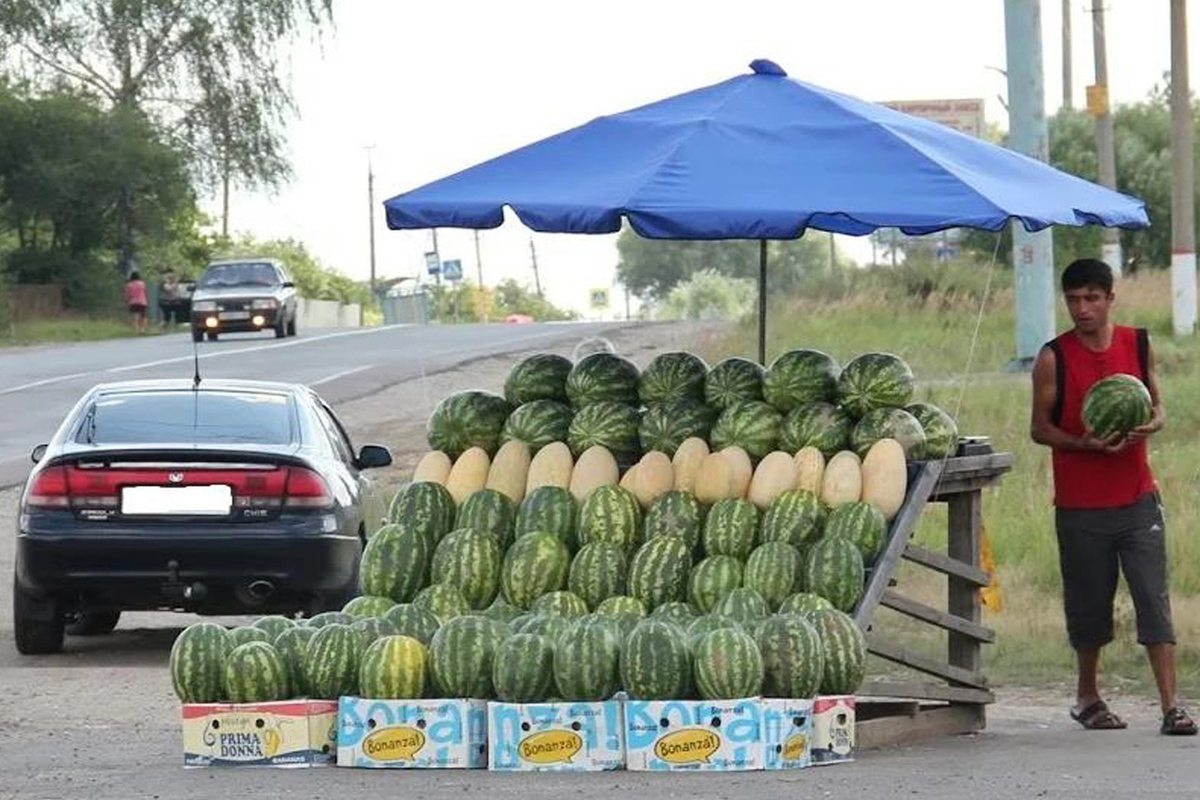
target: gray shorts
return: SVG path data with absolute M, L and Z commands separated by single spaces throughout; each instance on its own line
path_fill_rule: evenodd
M 1118 567 L 1124 574 L 1136 612 L 1138 642 L 1144 645 L 1175 642 L 1169 602 L 1164 520 L 1159 496 L 1155 493 L 1146 495 L 1132 505 L 1109 509 L 1056 509 L 1056 525 L 1064 593 L 1064 604 L 1068 635 L 1072 647 L 1099 647 L 1113 641 L 1113 602 L 1118 582 Z

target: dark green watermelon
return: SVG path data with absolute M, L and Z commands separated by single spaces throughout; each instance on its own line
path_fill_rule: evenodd
M 893 439 L 900 443 L 908 459 L 916 459 L 923 455 L 926 441 L 924 431 L 919 421 L 912 415 L 901 408 L 880 408 L 869 412 L 857 423 L 852 434 L 852 448 L 860 457 L 865 457 L 871 446 L 881 439 L 886 438 Z
M 752 460 L 757 461 L 777 448 L 783 416 L 773 406 L 761 401 L 747 401 L 729 406 L 719 416 L 710 433 L 710 440 L 714 453 L 734 444 L 745 450 Z
M 746 359 L 733 357 L 721 361 L 710 370 L 706 378 L 704 399 L 707 404 L 719 410 L 723 410 L 734 404 L 747 401 L 760 401 L 763 397 L 763 381 L 765 372 L 762 366 Z
M 640 376 L 639 395 L 641 402 L 647 406 L 678 401 L 685 399 L 703 400 L 705 382 L 709 367 L 703 360 L 692 354 L 684 352 L 667 352 L 656 356 L 647 366 Z
M 695 437 L 707 440 L 717 415 L 714 409 L 695 399 L 685 398 L 680 400 L 653 405 L 642 415 L 639 432 L 642 452 L 658 451 L 672 457 L 680 444 L 688 438 Z
M 897 407 L 901 408 L 911 402 L 914 385 L 914 376 L 908 365 L 897 356 L 887 353 L 869 353 L 858 356 L 846 365 L 838 378 L 838 402 L 853 416 L 858 418 L 877 408 Z
M 831 403 L 817 401 L 801 405 L 788 412 L 782 423 L 779 440 L 780 449 L 792 454 L 807 446 L 815 447 L 828 459 L 838 452 L 849 448 L 851 435 L 855 422 L 847 412 Z
M 571 369 L 566 382 L 566 391 L 572 406 L 579 408 L 602 401 L 636 405 L 639 401 L 638 389 L 640 376 L 637 367 L 631 361 L 610 353 L 601 352 L 592 354 L 582 359 Z
M 520 406 L 509 416 L 501 431 L 501 443 L 511 440 L 519 440 L 529 446 L 532 454 L 546 445 L 556 441 L 566 441 L 570 424 L 574 414 L 568 405 L 552 400 L 535 400 Z
M 608 449 L 620 463 L 631 458 L 636 461 L 641 449 L 639 436 L 640 414 L 633 406 L 611 401 L 600 401 L 579 408 L 570 425 L 567 442 L 574 456 L 577 457 L 591 446 L 601 445 Z
M 836 361 L 826 353 L 816 350 L 794 350 L 781 354 L 768 368 L 763 381 L 763 393 L 765 401 L 784 413 L 807 403 L 821 401 L 830 401 L 836 399 L 838 368 Z
M 539 400 L 552 400 L 567 403 L 566 381 L 573 365 L 569 359 L 555 354 L 536 354 L 525 358 L 518 362 L 510 372 L 504 386 L 505 399 L 512 405 L 517 406 Z
M 451 458 L 455 458 L 465 450 L 477 446 L 493 455 L 499 447 L 501 431 L 513 408 L 503 398 L 488 392 L 471 390 L 458 392 L 447 397 L 436 406 L 427 424 L 427 436 L 430 448 L 447 453 Z
M 906 406 L 905 410 L 912 415 L 921 425 L 925 435 L 925 445 L 915 456 L 919 460 L 937 460 L 954 456 L 958 446 L 958 432 L 956 422 L 944 411 L 931 403 L 919 402 Z

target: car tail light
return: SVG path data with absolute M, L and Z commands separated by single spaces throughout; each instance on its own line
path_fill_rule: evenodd
M 41 470 L 34 478 L 27 490 L 25 500 L 26 505 L 33 507 L 46 508 L 65 508 L 70 506 L 70 495 L 65 468 L 59 466 L 53 466 Z
M 324 479 L 314 471 L 305 468 L 291 467 L 288 471 L 284 505 L 289 508 L 325 509 L 333 506 L 333 498 Z

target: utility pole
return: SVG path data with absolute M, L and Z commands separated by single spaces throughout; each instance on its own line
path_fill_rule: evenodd
M 1109 106 L 1105 29 L 1103 0 L 1093 0 L 1092 6 L 1095 73 L 1095 85 L 1089 89 L 1089 111 L 1095 116 L 1096 122 L 1095 136 L 1097 149 L 1099 182 L 1110 189 L 1116 191 L 1116 179 L 1113 122 Z M 1106 227 L 1102 231 L 1102 258 L 1111 268 L 1115 277 L 1121 277 L 1123 261 L 1119 229 Z
M 1005 0 L 1005 19 L 1008 96 L 1011 146 L 1014 150 L 1042 161 L 1048 161 L 1048 134 L 1044 108 L 1043 64 L 1041 42 L 1040 0 Z M 1013 242 L 1012 250 L 1016 283 L 1016 358 L 1009 368 L 1029 369 L 1043 344 L 1053 337 L 1055 329 L 1053 269 L 1053 242 L 1051 228 L 1029 234 L 1019 222 L 1010 225 Z
M 480 240 L 480 233 L 478 229 L 473 230 L 474 236 L 474 245 L 477 264 L 477 280 L 479 288 L 483 289 L 483 279 L 481 255 Z
M 367 180 L 368 216 L 369 228 L 369 256 L 370 278 L 370 290 L 372 298 L 376 298 L 376 258 L 375 235 L 375 203 L 374 198 L 372 152 L 374 145 L 366 147 L 368 167 Z
M 432 241 L 433 251 L 435 255 L 435 260 L 439 267 L 438 271 L 435 275 L 435 284 L 440 287 L 441 283 L 441 261 L 436 228 L 431 228 L 432 236 Z
M 831 231 L 828 235 L 829 251 L 829 266 L 830 274 L 833 274 L 836 268 L 836 252 L 834 235 Z
M 1171 268 L 1173 329 L 1177 336 L 1190 336 L 1195 333 L 1197 322 L 1197 285 L 1194 220 L 1194 183 L 1193 124 L 1188 72 L 1186 0 L 1171 0 L 1171 104 L 1172 202 L 1171 210 L 1172 250 Z
M 1072 41 L 1071 26 L 1071 7 L 1073 0 L 1062 0 L 1062 88 L 1063 92 L 1062 107 L 1068 110 L 1073 109 Z
M 530 240 L 530 246 L 533 274 L 534 274 L 536 291 L 539 297 L 543 297 L 538 268 L 537 255 L 533 237 L 531 235 Z

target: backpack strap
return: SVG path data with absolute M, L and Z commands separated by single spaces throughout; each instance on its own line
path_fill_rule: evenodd
M 1141 327 L 1135 329 L 1137 345 L 1137 355 L 1141 379 L 1145 384 L 1149 385 L 1149 342 L 1148 329 Z
M 1065 369 L 1065 362 L 1062 350 L 1057 339 L 1052 339 L 1045 346 L 1053 352 L 1056 360 L 1055 369 L 1056 395 L 1055 402 L 1050 415 L 1051 422 L 1056 426 L 1060 424 L 1062 416 L 1064 403 Z

